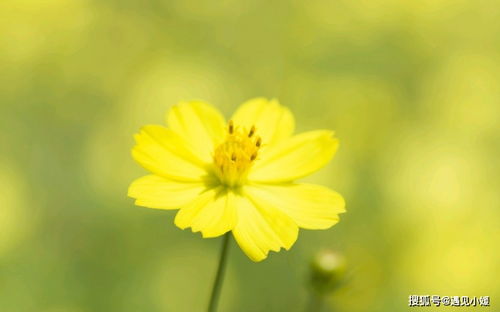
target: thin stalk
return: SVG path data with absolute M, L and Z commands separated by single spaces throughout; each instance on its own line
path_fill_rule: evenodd
M 230 232 L 228 232 L 223 236 L 223 240 L 220 254 L 218 267 L 215 279 L 213 286 L 210 300 L 207 312 L 216 312 L 217 305 L 221 290 L 223 281 L 224 279 L 224 275 L 229 247 L 230 236 Z
M 309 300 L 308 306 L 306 311 L 309 312 L 318 312 L 322 311 L 323 307 L 324 300 L 322 295 L 317 294 L 311 291 L 310 295 Z

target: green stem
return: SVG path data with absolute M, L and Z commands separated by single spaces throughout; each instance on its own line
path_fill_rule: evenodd
M 220 255 L 218 267 L 216 277 L 213 286 L 210 300 L 208 308 L 208 312 L 216 312 L 217 304 L 221 289 L 224 276 L 225 266 L 226 268 L 227 257 L 229 246 L 230 236 L 230 232 L 227 232 L 223 237 L 223 241 Z
M 309 300 L 308 307 L 306 311 L 311 312 L 318 312 L 322 311 L 323 307 L 323 299 L 322 295 L 317 294 L 313 292 L 311 292 Z

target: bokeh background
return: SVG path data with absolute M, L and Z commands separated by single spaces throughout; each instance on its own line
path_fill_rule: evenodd
M 348 210 L 338 225 L 327 231 L 303 231 L 291 252 L 273 253 L 265 262 L 254 264 L 233 244 L 219 311 L 303 311 L 308 297 L 307 285 L 309 261 L 321 248 L 332 248 L 346 255 L 350 274 L 348 284 L 328 298 L 327 305 L 337 311 L 403 311 L 408 309 L 408 294 L 491 296 L 492 311 L 497 309 L 500 298 L 500 192 L 500 3 L 496 1 L 438 0 L 409 1 L 397 0 L 223 1 L 147 0 L 1 0 L 0 13 L 0 312 L 172 311 L 204 311 L 215 270 L 221 239 L 201 239 L 199 235 L 177 229 L 173 224 L 174 212 L 137 208 L 126 195 L 128 184 L 146 172 L 131 160 L 132 135 L 144 124 L 162 124 L 168 107 L 183 99 L 203 99 L 216 105 L 227 117 L 242 101 L 257 96 L 276 97 L 295 113 L 299 131 L 321 128 L 335 129 L 342 145 L 335 159 L 328 167 L 307 180 L 332 187 L 346 197 Z M 426 311 L 458 309 L 421 308 Z

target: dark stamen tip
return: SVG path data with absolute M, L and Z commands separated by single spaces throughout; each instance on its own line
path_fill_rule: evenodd
M 249 132 L 248 136 L 249 138 L 253 136 L 255 132 L 256 129 L 255 126 L 252 126 Z
M 256 146 L 259 147 L 260 147 L 262 142 L 261 143 L 261 138 L 259 137 L 256 142 Z

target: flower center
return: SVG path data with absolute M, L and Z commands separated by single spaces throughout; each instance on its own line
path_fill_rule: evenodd
M 250 130 L 243 129 L 234 126 L 233 122 L 229 120 L 228 127 L 228 132 L 225 141 L 216 147 L 213 158 L 214 160 L 216 174 L 222 183 L 231 187 L 241 185 L 246 179 L 249 170 L 255 160 L 257 159 L 258 153 L 262 143 L 261 138 L 255 135 L 256 129 L 253 125 Z

